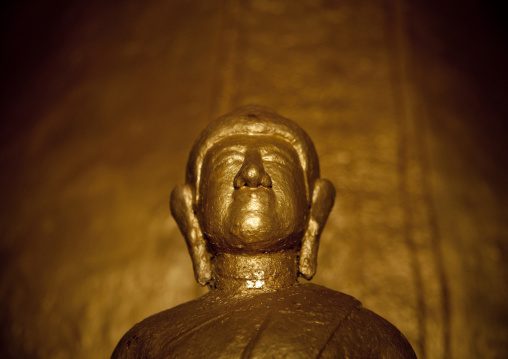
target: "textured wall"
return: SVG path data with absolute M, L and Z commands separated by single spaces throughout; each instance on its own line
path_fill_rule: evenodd
M 508 58 L 492 11 L 473 2 L 448 7 L 428 1 L 267 1 L 126 1 L 115 5 L 93 0 L 43 4 L 26 1 L 6 8 L 5 59 L 1 133 L 2 205 L 0 250 L 1 358 L 96 358 L 109 356 L 121 335 L 140 319 L 205 293 L 195 282 L 184 242 L 168 211 L 168 198 L 172 187 L 183 181 L 186 157 L 197 134 L 213 118 L 243 104 L 255 102 L 270 107 L 301 124 L 314 139 L 321 159 L 322 175 L 336 184 L 337 200 L 321 242 L 318 272 L 313 282 L 354 295 L 368 307 L 393 322 L 409 339 L 420 358 L 499 358 L 508 356 L 508 281 L 507 160 L 505 140 L 507 77 L 504 67 Z

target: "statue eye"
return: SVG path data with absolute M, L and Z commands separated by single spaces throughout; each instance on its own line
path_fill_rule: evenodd
M 271 167 L 269 166 L 274 166 L 280 168 L 291 168 L 294 162 L 292 158 L 283 154 L 277 153 L 274 154 L 270 154 L 265 156 L 263 156 L 263 161 L 266 166 Z
M 243 163 L 244 157 L 242 153 L 235 151 L 228 151 L 230 152 L 225 152 L 220 154 L 213 162 L 215 167 L 226 167 L 240 163 Z
M 276 154 L 270 153 L 272 154 L 267 154 L 263 155 L 262 160 L 263 158 L 263 162 L 280 163 L 284 163 L 285 161 L 283 157 L 278 154 Z

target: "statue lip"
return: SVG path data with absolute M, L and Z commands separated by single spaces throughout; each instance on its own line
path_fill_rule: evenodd
M 244 189 L 240 189 L 233 194 L 233 200 L 229 209 L 231 216 L 231 223 L 234 223 L 234 231 L 236 234 L 241 233 L 248 234 L 249 239 L 246 242 L 259 241 L 251 237 L 257 237 L 256 233 L 260 233 L 265 232 L 272 228 L 274 218 L 274 211 L 276 207 L 275 195 L 274 191 L 268 188 L 260 187 L 244 187 Z
M 236 188 L 234 188 L 236 192 L 237 191 L 248 191 L 246 190 L 255 191 L 264 191 L 262 190 L 269 191 L 273 191 L 272 187 L 267 187 L 262 185 L 256 186 L 248 186 L 244 185 L 244 186 Z
M 233 195 L 233 200 L 247 201 L 252 200 L 258 200 L 262 201 L 265 199 L 270 200 L 274 197 L 274 192 L 271 188 L 267 188 L 262 186 L 254 187 L 249 187 L 245 186 L 234 190 Z

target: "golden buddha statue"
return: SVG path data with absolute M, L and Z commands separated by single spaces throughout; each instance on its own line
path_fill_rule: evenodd
M 201 134 L 190 153 L 186 174 L 186 183 L 175 188 L 170 199 L 171 210 L 187 243 L 197 282 L 210 287 L 209 293 L 197 299 L 154 315 L 137 324 L 121 339 L 114 352 L 112 358 L 365 358 L 416 358 L 412 348 L 402 334 L 390 323 L 362 306 L 359 301 L 348 295 L 313 284 L 298 284 L 298 275 L 310 280 L 316 271 L 319 238 L 334 202 L 335 190 L 330 181 L 319 178 L 318 158 L 312 141 L 298 125 L 267 108 L 251 105 L 241 108 L 212 122 Z

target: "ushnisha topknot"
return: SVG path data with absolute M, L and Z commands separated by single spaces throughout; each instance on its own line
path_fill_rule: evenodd
M 313 143 L 305 131 L 293 121 L 283 117 L 271 109 L 257 105 L 245 105 L 211 122 L 201 133 L 193 146 L 188 159 L 186 174 L 186 182 L 194 188 L 195 198 L 195 204 L 199 201 L 199 190 L 203 160 L 209 149 L 222 139 L 236 135 L 273 136 L 283 139 L 292 145 L 297 153 L 304 172 L 304 176 L 307 186 L 307 200 L 310 201 L 314 183 L 319 177 L 319 163 L 317 154 Z

